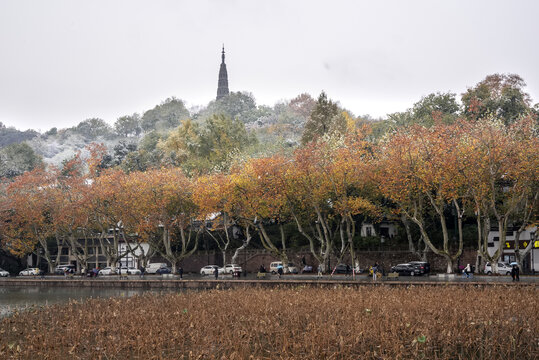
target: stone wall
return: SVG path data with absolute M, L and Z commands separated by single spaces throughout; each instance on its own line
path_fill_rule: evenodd
M 359 263 L 361 269 L 365 269 L 377 262 L 387 271 L 393 266 L 397 264 L 421 259 L 406 251 L 362 251 L 356 252 Z M 236 262 L 245 270 L 249 272 L 256 272 L 262 263 L 268 269 L 271 262 L 280 260 L 267 251 L 262 249 L 251 249 L 240 253 Z M 201 267 L 211 264 L 223 266 L 222 255 L 220 252 L 200 252 L 184 260 L 181 265 L 185 272 L 199 272 Z M 293 262 L 300 270 L 303 266 L 301 261 L 304 256 L 307 264 L 316 268 L 318 264 L 315 259 L 309 251 L 290 251 L 288 254 L 289 261 Z M 446 272 L 446 262 L 444 258 L 429 252 L 427 259 L 431 266 L 431 272 Z M 460 265 L 464 266 L 468 263 L 475 265 L 476 250 L 470 249 L 465 249 L 460 259 Z M 331 268 L 337 264 L 338 258 L 331 256 L 330 261 Z M 233 253 L 229 252 L 226 258 L 227 263 L 230 263 Z M 346 256 L 341 262 L 351 264 L 350 257 Z M 457 264 L 455 263 L 455 272 L 457 269 Z

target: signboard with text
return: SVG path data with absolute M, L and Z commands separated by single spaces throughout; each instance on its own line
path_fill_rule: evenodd
M 511 249 L 515 249 L 515 241 L 506 241 L 505 244 L 504 249 L 508 250 Z M 520 240 L 519 243 L 519 247 L 520 249 L 524 249 L 529 245 L 530 241 L 531 240 Z M 533 248 L 539 248 L 539 240 L 535 240 L 533 246 Z

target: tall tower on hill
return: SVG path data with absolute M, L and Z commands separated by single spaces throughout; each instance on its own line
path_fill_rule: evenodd
M 217 95 L 216 99 L 218 100 L 225 96 L 229 95 L 228 83 L 228 79 L 226 66 L 225 61 L 225 55 L 224 46 L 223 44 L 222 53 L 222 61 L 220 66 L 218 84 Z

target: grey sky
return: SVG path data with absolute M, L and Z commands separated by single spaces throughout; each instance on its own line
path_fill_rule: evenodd
M 223 0 L 173 1 L 60 1 L 0 0 L 0 121 L 20 129 L 33 128 L 46 130 L 52 127 L 69 127 L 89 117 L 100 117 L 112 124 L 119 116 L 150 109 L 168 97 L 174 96 L 186 100 L 189 105 L 204 105 L 216 96 L 221 44 L 225 44 L 230 91 L 251 91 L 259 104 L 273 105 L 278 100 L 292 98 L 305 91 L 316 97 L 323 89 L 332 98 L 357 114 L 380 116 L 408 108 L 422 96 L 435 91 L 452 91 L 459 94 L 491 73 L 517 73 L 523 77 L 534 102 L 539 102 L 539 49 L 537 45 L 539 1 L 312 1 L 227 1 Z

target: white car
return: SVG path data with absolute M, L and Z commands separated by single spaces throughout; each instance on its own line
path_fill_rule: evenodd
M 284 267 L 282 262 L 280 261 L 276 261 L 271 263 L 270 264 L 270 272 L 273 274 L 277 274 L 279 266 L 283 267 L 283 273 L 289 273 L 296 274 L 298 273 L 298 269 L 294 264 L 290 262 L 288 263 L 288 267 Z
M 145 269 L 145 273 L 150 274 L 155 274 L 161 271 L 159 270 L 165 268 L 166 268 L 169 266 L 165 263 L 149 263 L 151 264 L 147 264 L 147 266 Z
M 141 270 L 138 269 L 133 267 L 126 267 L 124 266 L 119 269 L 124 276 L 124 274 L 131 275 L 139 275 L 141 274 Z
M 202 276 L 209 275 L 213 275 L 215 274 L 215 270 L 216 268 L 218 269 L 218 273 L 219 275 L 223 274 L 224 269 L 222 268 L 220 268 L 216 265 L 209 265 L 205 266 L 200 269 L 200 273 Z
M 36 276 L 40 274 L 40 269 L 38 268 L 27 268 L 19 272 L 19 276 Z
M 242 268 L 239 265 L 235 264 L 226 264 L 223 268 L 219 269 L 222 270 L 224 274 L 229 274 L 240 273 L 242 272 Z
M 8 272 L 5 270 L 1 268 L 0 269 L 0 277 L 7 277 L 9 276 L 9 272 Z
M 512 268 L 509 264 L 501 262 L 498 262 L 498 266 L 497 273 L 503 275 L 510 275 L 511 273 Z M 492 275 L 492 267 L 490 262 L 487 262 L 485 266 L 484 273 L 490 275 Z
M 117 274 L 117 270 L 112 268 L 113 267 L 106 267 L 100 270 L 99 270 L 98 274 L 101 275 L 115 275 Z

